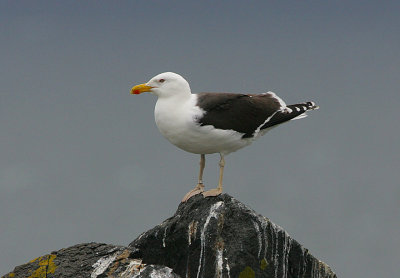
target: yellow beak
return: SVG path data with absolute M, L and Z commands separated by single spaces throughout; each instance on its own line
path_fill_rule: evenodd
M 154 87 L 149 86 L 145 84 L 139 84 L 141 85 L 137 85 L 133 87 L 132 86 L 131 93 L 132 94 L 140 94 L 144 92 L 150 92 L 150 90 Z

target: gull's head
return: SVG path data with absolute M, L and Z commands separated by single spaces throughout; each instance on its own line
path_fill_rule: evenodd
M 149 92 L 154 94 L 160 97 L 168 97 L 178 95 L 190 95 L 191 91 L 190 92 L 190 87 L 187 81 L 183 77 L 178 74 L 171 72 L 166 72 L 157 75 L 151 79 L 146 83 L 134 86 L 131 90 L 131 94 L 140 94 L 144 92 Z

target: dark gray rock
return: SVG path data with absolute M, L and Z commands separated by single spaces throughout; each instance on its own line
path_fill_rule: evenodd
M 154 228 L 144 233 L 129 245 L 133 250 L 132 258 L 142 258 L 143 263 L 164 265 L 171 268 L 182 277 L 322 277 L 328 277 L 332 278 L 336 276 L 326 264 L 313 257 L 306 249 L 288 235 L 283 229 L 257 213 L 227 194 L 216 197 L 204 198 L 200 195 L 196 195 L 185 203 L 180 204 L 175 215 Z
M 52 252 L 52 253 L 32 260 L 28 263 L 17 267 L 10 273 L 3 277 L 83 277 L 89 277 L 93 271 L 92 265 L 101 258 L 124 248 L 112 245 L 96 243 L 86 243 L 84 244 L 80 244 L 67 248 Z
M 66 248 L 35 259 L 26 264 L 16 267 L 13 272 L 9 273 L 2 278 L 22 277 L 37 278 L 69 277 L 80 278 L 97 278 L 112 277 L 129 278 L 133 277 L 140 278 L 150 277 L 157 278 L 180 278 L 170 268 L 158 265 L 146 265 L 139 259 L 128 258 L 131 254 L 131 249 L 126 247 L 95 243 L 85 243 Z
M 14 271 L 4 276 L 5 278 L 18 277 L 42 278 L 63 277 L 79 277 L 102 278 L 106 277 L 139 278 L 151 277 L 155 278 L 204 277 L 284 277 L 293 278 L 302 277 L 335 278 L 336 276 L 326 264 L 313 257 L 310 253 L 281 228 L 228 195 L 224 194 L 217 197 L 204 198 L 200 195 L 195 196 L 186 202 L 180 204 L 175 215 L 140 236 L 126 247 L 95 243 L 88 243 L 72 246 L 35 259 L 26 264 L 16 267 Z

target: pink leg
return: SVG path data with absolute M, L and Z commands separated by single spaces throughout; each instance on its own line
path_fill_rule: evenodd
M 205 166 L 205 155 L 203 154 L 201 154 L 200 166 L 199 177 L 197 186 L 186 194 L 183 198 L 181 202 L 185 202 L 193 196 L 203 192 L 204 191 L 204 187 L 202 179 L 203 173 Z
M 204 197 L 215 196 L 221 195 L 223 188 L 222 189 L 223 174 L 225 163 L 225 162 L 224 158 L 222 154 L 220 154 L 221 158 L 219 164 L 220 168 L 219 175 L 219 180 L 217 188 L 206 191 L 202 193 Z

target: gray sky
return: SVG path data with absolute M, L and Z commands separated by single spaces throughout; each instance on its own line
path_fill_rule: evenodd
M 126 245 L 144 231 L 156 225 L 174 213 L 181 199 L 196 183 L 199 156 L 178 149 L 161 137 L 154 123 L 153 114 L 156 98 L 149 94 L 133 96 L 128 93 L 132 85 L 145 82 L 158 73 L 169 71 L 180 73 L 190 82 L 193 92 L 216 91 L 259 93 L 272 90 L 289 103 L 315 101 L 322 109 L 310 112 L 308 118 L 280 126 L 250 146 L 226 157 L 224 190 L 279 225 L 320 259 L 328 263 L 340 277 L 396 277 L 398 273 L 400 218 L 400 150 L 399 146 L 400 64 L 399 1 L 257 1 L 251 4 L 246 1 L 120 1 L 116 2 L 48 1 L 0 1 L 0 8 L 0 224 L 0 275 L 11 271 L 13 267 L 50 252 L 79 243 L 92 241 Z M 218 155 L 208 155 L 205 176 L 206 187 L 211 188 L 217 184 Z

